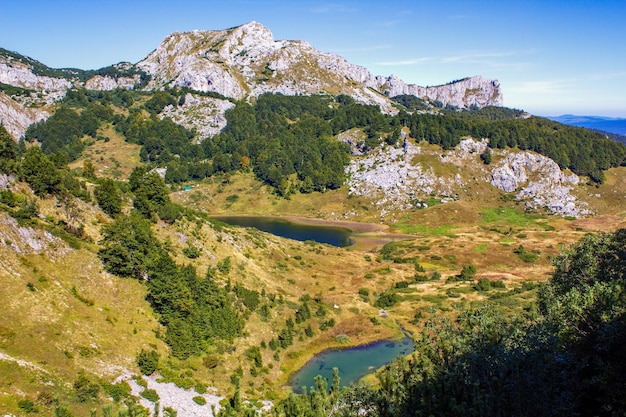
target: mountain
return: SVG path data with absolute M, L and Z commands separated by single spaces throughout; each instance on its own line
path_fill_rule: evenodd
M 617 118 L 597 116 L 581 116 L 566 114 L 561 116 L 547 117 L 550 119 L 564 124 L 592 129 L 622 135 L 622 136 L 626 135 L 626 118 Z
M 136 66 L 152 76 L 148 88 L 183 86 L 199 91 L 211 91 L 237 99 L 255 97 L 268 92 L 290 95 L 303 94 L 349 94 L 361 102 L 380 105 L 383 110 L 391 111 L 392 107 L 387 98 L 402 94 L 409 94 L 463 108 L 473 106 L 502 105 L 502 94 L 499 82 L 478 77 L 467 78 L 443 86 L 423 87 L 408 84 L 394 76 L 384 77 L 373 75 L 363 67 L 351 64 L 340 56 L 320 52 L 304 41 L 276 41 L 268 28 L 256 22 L 251 22 L 241 26 L 225 30 L 175 33 L 167 37 L 158 48 Z
M 518 408 L 507 414 L 525 415 L 528 395 L 568 402 L 594 383 L 613 382 L 615 368 L 604 353 L 620 358 L 622 327 L 602 327 L 588 345 L 596 357 L 577 361 L 545 334 L 532 331 L 544 312 L 536 288 L 552 274 L 554 258 L 561 267 L 571 263 L 558 256 L 560 249 L 590 232 L 615 230 L 626 225 L 626 147 L 596 133 L 498 106 L 502 99 L 499 82 L 474 76 L 436 87 L 411 86 L 395 77 L 377 77 L 335 55 L 321 53 L 303 41 L 275 41 L 269 29 L 253 22 L 230 30 L 174 33 L 140 63 L 119 63 L 99 70 L 53 69 L 17 53 L 0 50 L 0 305 L 0 416 L 163 416 L 194 417 L 220 415 L 324 415 L 321 408 L 343 415 L 373 415 L 395 407 L 388 397 L 417 398 L 410 382 L 434 378 L 432 364 L 443 371 L 418 404 L 405 404 L 408 415 L 432 399 L 432 386 L 443 387 L 441 404 L 446 405 L 453 386 L 478 401 L 476 415 L 502 415 L 500 395 L 490 387 L 486 400 L 474 388 L 500 382 L 492 375 L 519 375 L 520 368 L 530 373 L 513 392 Z M 326 394 L 325 381 L 318 380 L 307 396 L 290 395 L 290 375 L 325 349 L 359 346 L 403 335 L 414 334 L 420 354 L 364 380 L 391 393 L 360 385 Z M 350 249 L 292 240 L 215 220 L 221 215 L 271 216 L 309 226 L 321 224 L 354 231 Z M 593 326 L 626 309 L 610 300 L 620 299 L 621 280 L 611 292 L 590 282 L 591 308 L 577 295 L 553 299 L 554 324 L 569 325 L 569 315 Z M 620 270 L 624 236 L 594 246 L 611 248 L 601 268 L 591 262 L 575 273 L 588 279 L 593 271 Z M 440 383 L 450 375 L 461 376 L 455 384 Z M 564 329 L 564 344 L 572 346 L 571 331 Z M 543 340 L 551 350 L 531 350 Z M 462 364 L 451 372 L 440 363 Z M 485 404 L 493 404 L 494 413 L 483 413 Z M 561 414 L 597 415 L 598 411 Z M 554 374 L 564 378 L 554 387 Z M 612 392 L 621 402 L 622 390 Z
M 366 68 L 350 63 L 340 56 L 318 51 L 305 41 L 275 40 L 270 30 L 256 21 L 224 30 L 177 32 L 166 37 L 160 45 L 144 59 L 136 64 L 120 63 L 96 70 L 53 69 L 31 58 L 0 48 L 0 100 L 5 103 L 12 99 L 14 104 L 4 104 L 0 111 L 0 119 L 15 138 L 21 137 L 29 124 L 47 117 L 46 113 L 31 114 L 33 107 L 44 107 L 62 98 L 68 89 L 80 87 L 90 90 L 134 89 L 155 90 L 180 86 L 200 92 L 216 93 L 228 99 L 253 99 L 264 93 L 280 93 L 285 95 L 346 94 L 363 103 L 377 105 L 386 113 L 398 112 L 390 97 L 407 94 L 454 108 L 502 106 L 503 96 L 499 82 L 478 76 L 465 78 L 440 86 L 422 87 L 407 83 L 394 76 L 374 76 Z M 226 101 L 202 100 L 189 111 L 208 107 L 215 121 L 213 129 L 208 129 L 203 136 L 211 136 L 223 127 L 223 113 L 230 106 Z M 185 115 L 171 115 L 176 121 L 192 123 Z M 3 111 L 10 107 L 14 111 Z

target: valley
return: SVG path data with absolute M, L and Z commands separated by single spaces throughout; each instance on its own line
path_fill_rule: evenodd
M 436 87 L 411 86 L 394 77 L 377 77 L 335 55 L 321 53 L 302 41 L 275 41 L 269 30 L 254 21 L 234 29 L 174 33 L 138 64 L 121 63 L 95 71 L 56 70 L 13 52 L 0 50 L 0 97 L 4 104 L 0 132 L 0 302 L 4 307 L 0 327 L 0 412 L 6 414 L 138 416 L 250 415 L 262 411 L 275 416 L 306 415 L 311 407 L 333 407 L 360 415 L 366 404 L 373 416 L 385 407 L 411 407 L 448 372 L 456 378 L 476 363 L 535 370 L 516 349 L 536 351 L 557 370 L 556 351 L 570 348 L 570 340 L 607 330 L 610 347 L 615 341 L 605 326 L 621 325 L 620 287 L 587 288 L 585 294 L 597 294 L 605 304 L 566 292 L 563 275 L 597 272 L 593 259 L 607 259 L 606 274 L 621 271 L 620 230 L 626 228 L 626 147 L 601 135 L 503 107 L 499 82 L 474 76 Z M 306 395 L 294 395 L 293 376 L 321 352 L 403 339 L 408 334 L 416 351 L 340 391 L 338 381 L 308 381 Z M 226 216 L 264 217 L 300 225 L 346 229 L 352 244 L 341 247 L 305 238 L 294 240 L 251 228 L 229 225 Z M 581 336 L 565 326 L 590 311 L 599 324 Z M 577 374 L 568 367 L 563 384 L 571 388 Z M 485 383 L 483 369 L 477 368 L 475 387 Z

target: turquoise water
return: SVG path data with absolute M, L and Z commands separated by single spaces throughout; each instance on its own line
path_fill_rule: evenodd
M 290 384 L 294 392 L 301 393 L 303 386 L 310 387 L 315 386 L 314 381 L 315 376 L 320 375 L 328 380 L 328 386 L 332 384 L 332 369 L 338 367 L 341 387 L 347 385 L 358 380 L 369 373 L 388 364 L 400 355 L 407 355 L 414 351 L 414 341 L 406 335 L 402 341 L 380 341 L 367 345 L 341 350 L 333 349 L 325 351 L 317 355 L 295 374 L 291 379 Z
M 275 235 L 300 241 L 304 241 L 309 240 L 321 243 L 326 243 L 338 247 L 343 247 L 348 246 L 352 243 L 350 239 L 351 231 L 344 228 L 313 225 L 304 225 L 292 223 L 286 220 L 267 217 L 245 216 L 221 216 L 217 219 L 228 224 L 247 227 L 252 227 Z

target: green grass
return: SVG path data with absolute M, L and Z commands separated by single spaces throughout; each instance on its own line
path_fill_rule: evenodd
M 486 243 L 481 243 L 474 248 L 474 251 L 478 252 L 482 252 L 486 250 L 489 246 L 489 243 L 488 243 L 484 242 Z
M 491 224 L 498 224 L 510 227 L 516 227 L 527 228 L 535 226 L 548 231 L 554 228 L 542 221 L 546 219 L 541 215 L 520 213 L 512 208 L 488 208 L 480 213 L 484 223 Z

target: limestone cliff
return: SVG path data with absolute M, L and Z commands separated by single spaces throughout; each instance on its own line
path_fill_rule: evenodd
M 46 119 L 49 115 L 46 111 L 39 109 L 26 107 L 19 102 L 13 99 L 4 93 L 0 91 L 0 121 L 5 128 L 12 136 L 16 140 L 22 136 L 30 124 Z
M 127 89 L 132 89 L 140 83 L 141 78 L 138 74 L 132 77 L 118 77 L 116 78 L 108 76 L 96 75 L 86 81 L 84 87 L 88 90 L 99 90 L 106 91 L 118 88 Z
M 444 106 L 449 105 L 464 108 L 476 107 L 481 108 L 488 106 L 503 106 L 503 95 L 498 81 L 486 79 L 481 76 L 477 76 L 466 78 L 443 85 L 438 86 L 424 87 L 413 84 L 408 84 L 393 75 L 386 78 L 376 77 L 380 84 L 378 88 L 390 97 L 406 94 L 433 101 L 440 101 Z
M 72 86 L 72 83 L 66 79 L 40 75 L 37 75 L 29 65 L 19 61 L 0 56 L 0 82 L 5 84 L 41 92 L 54 92 L 61 91 L 63 92 Z

